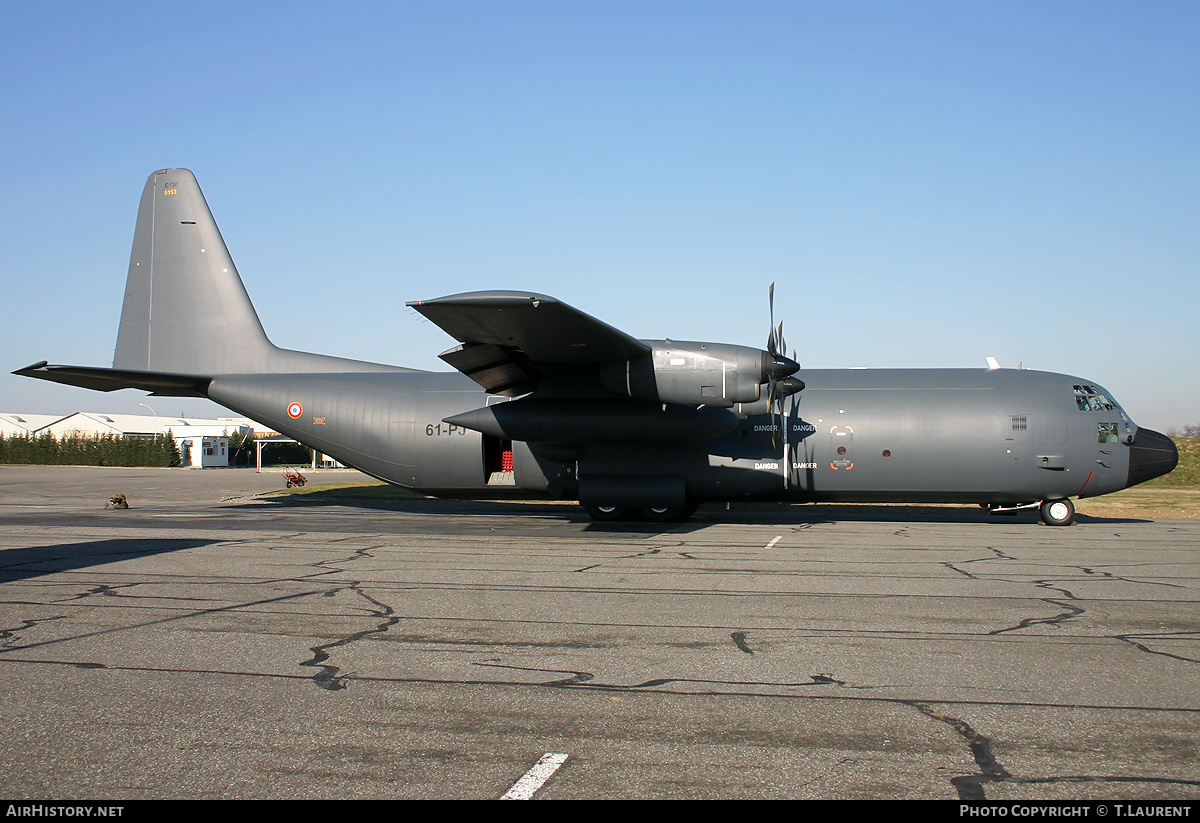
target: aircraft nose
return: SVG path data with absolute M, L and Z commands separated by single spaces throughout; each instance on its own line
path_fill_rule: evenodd
M 1134 442 L 1130 447 L 1130 462 L 1127 488 L 1166 474 L 1174 470 L 1178 463 L 1178 451 L 1173 441 L 1168 437 L 1158 432 L 1143 428 L 1138 428 Z

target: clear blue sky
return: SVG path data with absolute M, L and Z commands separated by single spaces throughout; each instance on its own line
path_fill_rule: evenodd
M 1081 376 L 1108 387 L 1139 423 L 1162 430 L 1200 421 L 1198 307 L 1200 229 L 1200 4 L 1193 2 L 631 2 L 144 3 L 20 2 L 1 3 L 0 264 L 6 297 L 0 410 L 53 413 L 89 410 L 211 414 L 212 404 L 122 392 L 104 396 L 5 374 L 32 361 L 110 365 L 138 199 L 147 174 L 168 165 L 194 169 L 272 340 L 282 346 L 437 370 L 450 338 L 404 306 L 406 301 L 477 289 L 526 289 L 549 293 L 635 335 L 766 345 L 768 285 L 774 280 L 788 343 L 805 367 L 983 367 L 985 358 Z

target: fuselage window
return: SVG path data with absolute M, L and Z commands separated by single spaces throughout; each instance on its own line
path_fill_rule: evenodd
M 1098 426 L 1098 442 L 1102 444 L 1118 442 L 1118 424 L 1114 423 L 1100 423 Z

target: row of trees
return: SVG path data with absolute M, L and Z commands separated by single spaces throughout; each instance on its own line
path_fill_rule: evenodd
M 126 466 L 177 466 L 181 464 L 181 454 L 169 430 L 166 435 L 150 437 L 129 437 L 109 434 L 92 437 L 74 435 L 58 438 L 49 433 L 36 436 L 24 435 L 0 436 L 0 463 L 7 464 Z
M 72 435 L 57 437 L 49 433 L 38 435 L 0 435 L 0 464 L 130 466 L 179 466 L 190 459 L 190 455 L 181 453 L 169 429 L 165 436 L 124 436 L 111 434 L 96 436 Z M 263 454 L 265 465 L 284 465 L 305 464 L 311 461 L 312 449 L 296 443 L 274 443 Z M 252 432 L 244 434 L 238 429 L 229 435 L 230 465 L 253 466 L 256 458 L 255 438 Z

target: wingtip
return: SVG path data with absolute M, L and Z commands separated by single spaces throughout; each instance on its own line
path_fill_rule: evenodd
M 42 360 L 44 361 L 39 361 L 26 367 L 13 371 L 12 374 L 22 376 L 27 376 L 31 373 L 41 370 L 48 366 L 48 361 Z

